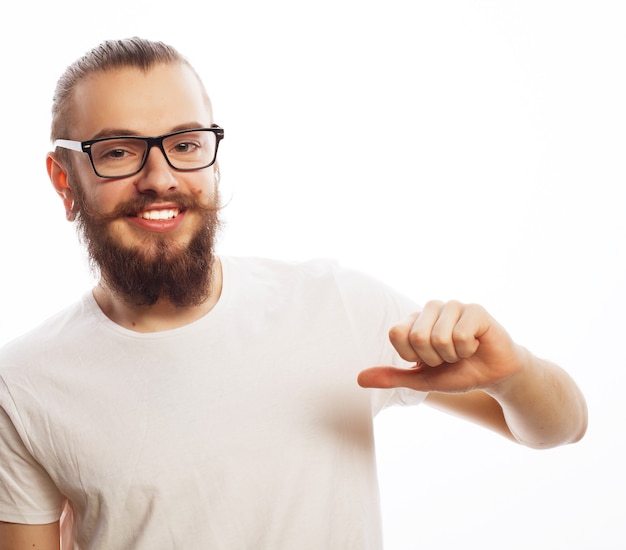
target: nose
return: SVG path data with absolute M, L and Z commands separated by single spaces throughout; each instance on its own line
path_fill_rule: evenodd
M 151 147 L 144 166 L 141 171 L 137 174 L 136 186 L 138 191 L 142 193 L 150 193 L 158 195 L 162 195 L 172 191 L 178 187 L 178 181 L 176 177 L 174 169 L 170 167 L 162 151 L 157 147 Z

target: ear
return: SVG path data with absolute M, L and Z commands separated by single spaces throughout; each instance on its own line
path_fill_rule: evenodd
M 53 153 L 48 153 L 46 160 L 46 164 L 49 177 L 55 190 L 62 199 L 65 209 L 67 221 L 73 221 L 76 217 L 73 207 L 74 207 L 74 194 L 68 183 L 67 172 Z

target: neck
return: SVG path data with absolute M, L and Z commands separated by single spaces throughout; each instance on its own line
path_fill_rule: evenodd
M 212 266 L 210 291 L 208 296 L 204 301 L 197 305 L 186 307 L 176 306 L 168 300 L 159 300 L 156 304 L 148 306 L 136 306 L 112 290 L 104 280 L 100 281 L 93 291 L 94 298 L 105 315 L 115 323 L 130 330 L 143 333 L 156 332 L 178 328 L 196 321 L 211 311 L 218 301 L 222 291 L 222 275 L 221 262 L 216 257 Z

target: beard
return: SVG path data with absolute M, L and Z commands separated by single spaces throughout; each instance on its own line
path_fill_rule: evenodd
M 142 196 L 119 205 L 111 214 L 101 214 L 93 210 L 86 202 L 80 184 L 75 187 L 75 210 L 79 234 L 87 249 L 90 265 L 95 274 L 99 275 L 115 295 L 134 306 L 152 306 L 162 299 L 182 308 L 200 305 L 210 296 L 213 270 L 215 258 L 214 250 L 216 238 L 220 225 L 218 214 L 219 206 L 206 207 L 198 204 L 193 198 L 178 193 L 167 196 L 168 201 L 178 204 L 181 211 L 194 211 L 199 214 L 200 224 L 187 245 L 181 245 L 170 241 L 165 234 L 149 234 L 150 242 L 130 247 L 122 245 L 112 234 L 110 224 L 114 221 L 137 213 L 146 209 L 154 200 L 147 196 Z M 219 205 L 219 197 L 216 190 L 214 204 Z

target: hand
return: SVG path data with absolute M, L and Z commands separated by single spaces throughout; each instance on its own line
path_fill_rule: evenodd
M 415 366 L 409 369 L 400 369 L 392 367 L 373 367 L 360 373 L 358 381 L 361 386 L 382 388 L 405 387 L 421 391 L 431 391 L 453 393 L 492 388 L 521 370 L 524 364 L 524 355 L 521 348 L 514 343 L 508 334 L 481 306 L 464 304 L 454 301 L 446 303 L 433 301 L 426 304 L 422 312 L 414 314 L 391 329 L 389 334 L 391 342 L 401 357 L 409 362 L 415 362 Z

